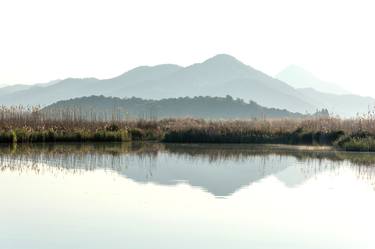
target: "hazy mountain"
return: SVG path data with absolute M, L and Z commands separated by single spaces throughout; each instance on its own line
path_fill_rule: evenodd
M 319 107 L 319 109 L 326 108 L 332 113 L 345 117 L 353 117 L 359 114 L 367 113 L 369 109 L 373 109 L 375 105 L 375 98 L 367 97 L 351 94 L 337 85 L 320 80 L 309 72 L 297 66 L 293 65 L 285 69 L 276 76 L 277 78 L 286 82 L 296 88 L 301 94 L 305 96 L 305 100 L 315 106 Z
M 34 85 L 20 84 L 12 85 L 0 87 L 0 96 L 1 96 L 12 94 L 21 91 L 30 89 L 36 87 L 45 87 L 50 86 L 59 82 L 61 80 L 55 80 L 47 83 L 33 84 Z
M 101 80 L 93 78 L 78 79 L 74 78 L 69 78 L 50 85 L 38 85 L 24 89 L 15 87 L 11 89 L 0 88 L 0 104 L 10 105 L 14 104 L 33 105 L 41 105 L 45 106 L 63 100 L 94 95 L 101 95 L 124 98 L 135 97 L 154 100 L 170 98 L 202 96 L 216 96 L 223 97 L 227 95 L 242 99 L 246 102 L 251 100 L 265 107 L 283 109 L 293 112 L 305 113 L 306 111 L 312 113 L 319 109 L 327 108 L 332 112 L 345 116 L 354 116 L 358 113 L 368 112 L 368 107 L 374 105 L 375 99 L 347 94 L 339 87 L 320 80 L 306 71 L 296 66 L 290 66 L 278 75 L 279 78 L 285 80 L 296 87 L 312 86 L 312 88 L 297 89 L 278 79 L 273 78 L 251 67 L 246 65 L 229 55 L 222 54 L 213 57 L 203 62 L 184 67 L 170 64 L 138 67 L 114 78 Z
M 320 92 L 315 90 L 311 88 L 305 88 L 303 89 L 298 89 L 302 94 L 306 96 L 306 98 L 314 103 L 321 108 L 327 108 L 330 112 L 341 116 L 348 117 L 352 117 L 358 114 L 368 113 L 368 110 L 373 110 L 375 106 L 375 99 L 370 97 L 366 97 L 355 95 L 350 94 L 340 95 Z
M 1 96 L 13 93 L 19 91 L 25 90 L 30 88 L 33 85 L 28 85 L 18 84 L 16 85 L 4 86 L 0 88 L 0 96 Z
M 287 83 L 295 88 L 312 88 L 322 92 L 337 94 L 349 94 L 349 92 L 345 90 L 341 87 L 335 84 L 324 81 L 318 78 L 311 73 L 304 69 L 298 66 L 294 65 L 290 65 L 278 74 L 277 73 L 276 78 L 281 80 Z
M 241 98 L 247 101 L 252 100 L 264 106 L 290 110 L 296 112 L 315 111 L 317 107 L 305 100 L 304 96 L 298 91 L 284 82 L 273 78 L 242 63 L 230 55 L 218 55 L 203 62 L 186 67 L 182 67 L 175 65 L 162 65 L 151 67 L 144 66 L 136 68 L 112 79 L 100 80 L 92 78 L 84 79 L 76 79 L 70 78 L 48 87 L 28 89 L 3 96 L 0 100 L 0 104 L 36 104 L 47 105 L 60 100 L 93 95 L 102 95 L 118 97 L 137 97 L 154 99 L 171 98 L 189 96 L 223 96 L 230 95 L 236 98 Z
M 111 97 L 97 96 L 91 96 L 62 101 L 56 103 L 46 107 L 44 111 L 52 115 L 61 113 L 64 110 L 70 110 L 76 112 L 84 118 L 91 119 L 95 113 L 96 119 L 111 119 L 114 114 L 119 119 L 130 118 L 170 118 L 183 117 L 206 118 L 210 119 L 261 118 L 265 117 L 270 118 L 290 118 L 305 117 L 305 115 L 298 113 L 294 113 L 284 110 L 263 107 L 252 101 L 247 103 L 241 99 L 234 99 L 230 96 L 224 97 L 196 97 L 192 98 L 188 97 L 173 98 L 157 100 L 147 100 L 138 98 L 134 98 L 123 99 Z M 321 112 L 319 115 L 327 115 L 328 113 Z

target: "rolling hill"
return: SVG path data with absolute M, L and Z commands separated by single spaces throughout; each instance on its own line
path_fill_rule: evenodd
M 132 97 L 134 98 L 121 99 L 114 97 L 95 96 L 83 97 L 64 101 L 60 101 L 44 108 L 43 111 L 48 113 L 50 117 L 66 111 L 75 113 L 86 119 L 90 119 L 95 116 L 95 119 L 101 120 L 110 119 L 115 115 L 117 119 L 132 118 L 151 118 L 155 119 L 166 118 L 178 118 L 185 117 L 215 119 L 230 119 L 269 118 L 301 118 L 306 116 L 302 114 L 279 109 L 263 107 L 252 101 L 247 103 L 241 99 L 234 99 L 230 96 L 222 97 L 196 97 L 192 98 L 188 97 L 172 98 L 157 100 L 149 100 Z M 328 115 L 328 111 L 319 113 L 316 115 Z

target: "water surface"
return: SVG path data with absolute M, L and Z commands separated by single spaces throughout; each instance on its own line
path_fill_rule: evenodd
M 8 249 L 125 248 L 171 248 L 201 249 L 239 248 L 294 249 L 315 248 L 354 249 L 375 248 L 375 237 L 372 232 L 375 221 L 375 154 L 337 152 L 324 148 L 279 146 L 223 145 L 183 145 L 148 143 L 144 144 L 74 144 L 66 145 L 2 146 L 0 152 L 0 248 Z

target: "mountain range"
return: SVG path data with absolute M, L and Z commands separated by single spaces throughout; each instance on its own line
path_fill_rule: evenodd
M 94 95 L 100 95 L 123 98 L 138 97 L 138 98 L 158 100 L 168 98 L 204 96 L 212 96 L 223 97 L 230 95 L 235 98 L 254 101 L 262 106 L 270 108 L 286 109 L 292 112 L 313 113 L 318 109 L 326 108 L 330 111 L 343 116 L 353 116 L 357 113 L 363 113 L 368 111 L 368 107 L 374 105 L 375 100 L 371 98 L 337 92 L 341 94 L 335 94 L 322 92 L 323 89 L 316 84 L 308 83 L 315 89 L 310 89 L 294 87 L 290 78 L 278 76 L 279 80 L 244 64 L 230 55 L 219 54 L 203 62 L 184 67 L 171 64 L 166 64 L 154 66 L 144 66 L 138 67 L 114 78 L 100 80 L 95 78 L 86 78 L 82 79 L 74 78 L 65 79 L 46 86 L 38 86 L 6 92 L 5 88 L 0 88 L 0 105 L 39 105 L 46 106 L 61 100 Z

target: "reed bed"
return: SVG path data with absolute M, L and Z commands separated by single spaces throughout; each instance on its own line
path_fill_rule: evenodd
M 28 107 L 19 106 L 15 107 L 0 107 L 0 142 L 12 143 L 41 142 L 75 142 L 98 141 L 116 141 L 120 142 L 134 140 L 152 140 L 161 139 L 161 133 L 156 123 L 152 122 L 147 122 L 140 120 L 128 121 L 118 120 L 115 118 L 109 121 L 84 119 L 75 113 L 71 113 L 66 110 L 61 110 L 61 113 L 56 113 L 50 116 L 49 113 L 45 113 L 42 109 L 35 107 Z
M 177 119 L 147 120 L 133 120 L 119 119 L 120 115 L 107 115 L 113 117 L 105 120 L 99 120 L 95 118 L 95 113 L 83 115 L 91 119 L 84 118 L 76 112 L 68 109 L 59 111 L 55 110 L 53 114 L 46 112 L 37 107 L 29 107 L 18 106 L 14 107 L 0 107 L 0 142 L 11 143 L 46 142 L 55 142 L 74 141 L 78 142 L 93 141 L 117 141 L 152 140 L 168 142 L 195 143 L 269 143 L 282 144 L 321 145 L 333 145 L 345 150 L 362 151 L 375 151 L 375 112 L 370 112 L 365 115 L 350 119 L 342 119 L 335 117 L 313 117 L 305 119 L 259 119 L 237 120 L 209 120 L 189 118 Z

